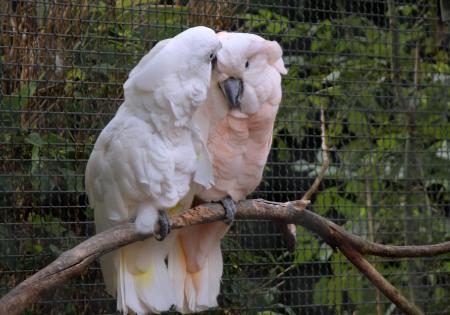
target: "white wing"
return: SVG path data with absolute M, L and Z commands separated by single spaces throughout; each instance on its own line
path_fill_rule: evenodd
M 100 224 L 99 228 L 102 230 L 110 226 L 103 226 L 125 221 L 135 216 L 135 209 L 139 202 L 153 201 L 156 207 L 172 207 L 182 196 L 183 190 L 176 184 L 188 182 L 191 175 L 176 168 L 176 162 L 172 153 L 151 126 L 136 117 L 121 115 L 115 117 L 103 131 L 97 141 L 94 149 L 88 162 L 86 174 L 86 185 L 91 205 L 95 208 L 96 216 L 96 223 Z

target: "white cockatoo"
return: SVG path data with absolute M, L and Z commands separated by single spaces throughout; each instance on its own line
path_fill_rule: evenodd
M 210 82 L 212 65 L 221 44 L 213 30 L 205 27 L 194 27 L 159 43 L 146 55 L 130 73 L 124 85 L 124 101 L 113 118 L 100 134 L 88 162 L 86 172 L 86 186 L 90 204 L 94 209 L 97 233 L 125 221 L 135 220 L 135 228 L 142 233 L 153 233 L 155 224 L 159 221 L 161 239 L 165 238 L 170 228 L 167 212 L 174 215 L 180 209 L 189 208 L 197 186 L 209 187 L 213 182 L 212 166 L 207 149 L 202 137 L 201 124 L 197 124 L 194 113 L 205 103 Z M 128 245 L 102 257 L 100 261 L 107 291 L 117 298 L 117 308 L 124 313 L 133 312 L 139 314 L 158 313 L 169 309 L 175 302 L 174 292 L 165 261 L 175 236 L 169 235 L 163 242 L 151 239 Z
M 222 49 L 218 52 L 216 65 L 213 70 L 211 85 L 208 94 L 206 109 L 210 118 L 202 122 L 209 125 L 208 146 L 213 161 L 214 186 L 197 194 L 202 201 L 222 201 L 226 209 L 229 221 L 233 220 L 234 202 L 241 200 L 256 189 L 260 182 L 271 146 L 274 123 L 282 95 L 281 82 L 281 74 L 287 74 L 282 58 L 282 50 L 277 42 L 266 40 L 256 35 L 250 34 L 220 32 L 218 36 L 222 43 Z M 217 305 L 217 297 L 220 291 L 220 282 L 223 270 L 223 262 L 219 242 L 229 229 L 229 225 L 221 222 L 207 224 L 187 227 L 179 231 L 176 243 L 169 254 L 168 264 L 170 273 L 176 292 L 176 306 L 178 311 L 185 313 L 201 311 Z

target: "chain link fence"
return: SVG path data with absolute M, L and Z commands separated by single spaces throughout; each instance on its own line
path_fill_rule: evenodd
M 1 76 L 0 113 L 0 296 L 61 253 L 94 234 L 93 211 L 89 208 L 84 188 L 85 166 L 96 137 L 111 118 L 123 98 L 122 85 L 129 71 L 154 44 L 191 26 L 205 25 L 217 30 L 252 32 L 281 43 L 289 73 L 283 80 L 284 95 L 274 134 L 273 147 L 262 184 L 253 195 L 275 201 L 298 200 L 313 181 L 321 164 L 319 108 L 325 107 L 332 164 L 320 189 L 313 199 L 311 209 L 341 225 L 348 231 L 378 242 L 398 245 L 435 243 L 450 239 L 450 112 L 450 65 L 449 60 L 450 32 L 445 0 L 346 1 L 338 0 L 227 1 L 83 0 L 5 0 L 1 2 L 0 65 Z M 393 305 L 383 296 L 341 255 L 315 236 L 298 227 L 298 245 L 293 253 L 288 253 L 279 231 L 271 221 L 237 221 L 222 244 L 225 263 L 219 310 L 209 311 L 214 314 L 400 314 Z M 427 314 L 450 314 L 450 256 L 446 255 L 433 258 L 392 260 L 379 258 L 371 260 L 381 273 Z M 81 277 L 50 293 L 27 314 L 115 314 L 115 301 L 105 293 L 100 270 L 95 264 Z

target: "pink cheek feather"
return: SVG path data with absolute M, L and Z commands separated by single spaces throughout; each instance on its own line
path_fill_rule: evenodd
M 257 91 L 251 86 L 247 84 L 244 84 L 244 90 L 243 94 L 241 98 L 241 109 L 244 113 L 249 114 L 253 114 L 258 111 L 259 107 L 259 103 L 257 95 Z

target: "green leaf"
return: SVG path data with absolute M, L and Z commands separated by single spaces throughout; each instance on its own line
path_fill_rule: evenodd
M 294 253 L 295 257 L 294 263 L 299 264 L 313 261 L 317 259 L 318 250 L 319 244 L 317 238 L 312 234 L 308 232 L 302 227 L 298 226 L 297 229 L 297 236 L 298 242 L 297 240 L 296 248 Z
M 341 72 L 340 73 L 339 69 L 328 74 L 322 81 L 323 84 L 336 82 L 340 78 Z
M 17 93 L 10 96 L 5 97 L 0 103 L 1 109 L 6 110 L 21 110 L 25 108 L 28 103 L 30 99 L 35 93 L 38 84 L 34 81 L 23 84 Z
M 445 140 L 441 142 L 441 146 L 437 149 L 436 154 L 436 156 L 442 159 L 449 160 L 450 160 L 450 148 L 449 144 L 447 140 Z
M 38 133 L 33 133 L 35 132 L 31 133 L 30 134 L 29 136 L 25 138 L 25 142 L 26 142 L 33 145 L 38 147 L 42 147 L 45 143 L 44 139 L 43 141 L 42 139 Z
M 159 3 L 159 1 L 157 0 L 116 0 L 116 8 L 119 9 L 132 9 L 138 7 L 142 7 L 146 5 L 154 5 Z
M 320 108 L 327 108 L 327 107 L 329 103 L 329 97 L 325 97 L 321 96 L 311 95 L 306 98 L 307 100 L 308 101 L 313 105 Z
M 388 137 L 390 138 L 381 138 L 376 141 L 378 147 L 382 150 L 391 151 L 399 148 L 400 143 L 399 142 L 399 141 L 392 137 Z
M 331 187 L 321 192 L 320 192 L 314 205 L 314 210 L 321 215 L 325 215 L 330 208 L 332 207 L 348 219 L 354 216 L 355 209 L 357 208 L 357 204 L 350 200 L 344 197 L 343 192 L 340 192 L 336 186 L 335 187 Z
M 66 79 L 69 80 L 78 80 L 80 81 L 85 80 L 86 76 L 85 72 L 82 70 L 78 68 L 72 68 L 74 69 L 70 69 L 66 74 Z
M 34 146 L 32 149 L 32 153 L 31 158 L 32 162 L 31 167 L 31 174 L 33 174 L 34 175 L 39 173 L 40 165 L 40 151 L 39 146 Z M 35 181 L 33 181 L 33 186 L 37 191 L 40 187 L 39 186 L 40 183 L 38 178 L 34 178 Z

